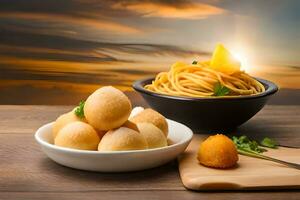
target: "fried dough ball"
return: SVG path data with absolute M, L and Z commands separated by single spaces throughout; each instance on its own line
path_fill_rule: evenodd
M 201 143 L 199 149 L 197 158 L 202 165 L 215 168 L 228 168 L 232 167 L 237 164 L 238 158 L 238 153 L 236 148 L 234 144 L 231 139 L 230 140 L 227 136 L 220 134 L 216 134 L 218 135 L 211 136 Z
M 84 112 L 87 122 L 91 125 L 97 130 L 106 131 L 112 129 L 118 128 L 119 127 L 126 122 L 130 114 L 131 110 L 131 104 L 129 99 L 124 93 L 117 89 L 111 86 L 106 86 L 97 90 L 87 98 L 84 107 Z
M 131 118 L 130 121 L 131 121 L 137 124 L 140 123 L 151 123 L 153 124 L 160 129 L 161 129 L 165 136 L 167 137 L 168 133 L 168 125 L 166 120 L 164 116 L 157 112 L 152 109 L 150 109 L 148 108 L 139 113 Z
M 133 108 L 129 117 L 129 120 L 144 110 L 144 108 L 139 106 L 137 107 L 135 107 Z
M 83 122 L 78 121 L 76 122 L 72 122 L 63 127 L 59 132 L 56 137 L 54 141 L 54 144 L 58 146 L 71 148 L 75 149 L 86 150 L 97 150 L 97 147 L 100 141 L 100 138 L 98 134 L 94 128 L 88 124 Z
M 74 111 L 76 108 L 73 109 L 73 110 L 67 113 L 60 115 L 56 120 L 53 126 L 52 131 L 53 138 L 54 140 L 60 130 L 67 124 L 73 122 L 79 121 L 83 121 L 84 123 L 85 119 L 84 118 L 82 119 L 77 116 Z
M 147 149 L 148 145 L 143 135 L 140 133 L 136 131 L 126 127 L 121 127 L 115 130 L 111 130 L 106 133 L 101 140 L 98 146 L 98 150 L 101 151 L 113 151 L 134 150 L 138 150 Z
M 136 124 L 128 120 L 122 125 L 122 127 L 126 127 L 134 130 L 138 132 L 139 132 L 139 130 Z
M 154 125 L 150 123 L 138 123 L 137 125 L 140 132 L 145 138 L 148 144 L 148 148 L 150 149 L 155 148 L 164 147 L 168 145 L 167 143 L 167 139 L 164 134 L 159 128 Z

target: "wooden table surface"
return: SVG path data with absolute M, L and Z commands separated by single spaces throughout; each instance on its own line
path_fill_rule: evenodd
M 119 200 L 128 199 L 211 199 L 215 200 L 222 199 L 270 199 L 274 200 L 279 199 L 300 199 L 300 191 L 292 190 L 270 191 L 255 191 L 199 192 L 189 191 L 184 188 L 181 182 L 178 172 L 177 162 L 174 161 L 161 167 L 144 171 L 128 173 L 100 173 L 81 171 L 61 166 L 48 159 L 35 141 L 33 136 L 36 129 L 45 123 L 52 121 L 60 114 L 70 110 L 71 106 L 24 106 L 2 105 L 0 111 L 0 199 L 73 199 L 117 199 Z M 237 130 L 237 133 L 250 135 L 251 134 L 258 138 L 265 135 L 272 136 L 280 141 L 282 144 L 289 145 L 299 146 L 300 142 L 300 105 L 268 105 L 250 121 Z M 134 104 L 144 103 L 139 101 Z

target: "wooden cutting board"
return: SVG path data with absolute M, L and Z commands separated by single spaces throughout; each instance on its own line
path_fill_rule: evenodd
M 178 158 L 179 164 L 179 168 L 181 179 L 185 187 L 192 190 L 240 190 L 251 189 L 255 190 L 260 189 L 300 189 L 300 170 L 290 168 L 280 164 L 260 159 L 239 155 L 238 166 L 232 169 L 216 169 L 205 167 L 199 164 L 196 156 L 199 145 L 207 136 L 201 135 L 194 135 L 193 139 L 184 154 L 183 154 Z M 280 148 L 275 150 L 271 149 L 264 154 L 280 159 L 293 162 L 300 163 L 300 149 L 286 148 Z

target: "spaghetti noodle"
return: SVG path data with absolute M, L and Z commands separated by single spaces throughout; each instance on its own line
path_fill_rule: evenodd
M 211 68 L 208 62 L 205 62 L 193 64 L 188 64 L 177 62 L 171 67 L 170 71 L 166 72 L 162 72 L 158 74 L 151 84 L 145 85 L 144 88 L 157 93 L 175 96 L 194 97 L 226 96 L 252 95 L 260 93 L 265 91 L 264 86 L 258 81 L 250 76 L 246 73 L 242 71 L 237 71 L 231 74 L 227 74 L 216 70 Z M 216 93 L 216 87 L 221 85 L 224 88 L 226 92 L 220 93 Z

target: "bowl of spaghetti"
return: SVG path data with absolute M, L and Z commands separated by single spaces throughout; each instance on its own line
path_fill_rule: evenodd
M 218 46 L 214 53 L 210 61 L 198 62 L 195 61 L 191 64 L 181 62 L 177 62 L 170 67 L 169 71 L 159 73 L 154 77 L 136 81 L 133 85 L 133 88 L 140 93 L 150 106 L 171 119 L 179 121 L 191 127 L 194 131 L 201 130 L 227 130 L 235 128 L 247 121 L 263 108 L 267 101 L 273 94 L 277 92 L 278 88 L 275 84 L 267 80 L 252 77 L 244 71 L 240 69 L 240 63 L 233 58 L 228 51 L 222 46 Z

